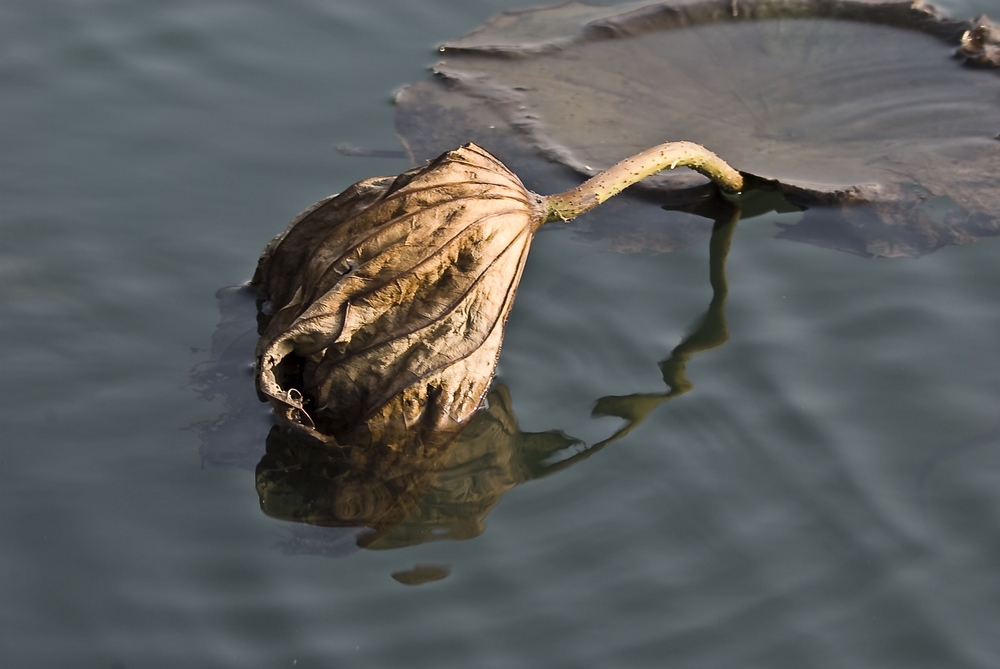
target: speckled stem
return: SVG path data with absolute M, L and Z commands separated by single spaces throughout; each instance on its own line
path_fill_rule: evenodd
M 596 175 L 576 188 L 559 194 L 550 195 L 543 198 L 546 213 L 545 222 L 557 220 L 570 220 L 592 209 L 629 186 L 665 169 L 671 169 L 681 166 L 690 168 L 706 176 L 715 182 L 725 194 L 738 194 L 743 188 L 743 177 L 714 153 L 694 142 L 680 141 L 661 144 L 619 162 L 607 170 Z

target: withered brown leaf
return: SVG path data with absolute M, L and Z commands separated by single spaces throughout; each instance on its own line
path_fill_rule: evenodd
M 492 379 L 506 322 L 534 232 L 543 221 L 542 198 L 526 190 L 518 178 L 488 152 L 468 144 L 401 176 L 367 179 L 309 208 L 266 247 L 251 284 L 267 295 L 272 315 L 263 330 L 257 351 L 259 387 L 283 419 L 322 440 L 386 446 L 391 449 L 429 447 L 462 426 L 482 400 Z

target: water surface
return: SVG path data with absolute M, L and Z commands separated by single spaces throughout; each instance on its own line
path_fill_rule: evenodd
M 334 557 L 283 552 L 295 527 L 260 512 L 251 469 L 203 460 L 197 425 L 225 414 L 223 399 L 205 400 L 189 384 L 189 370 L 207 359 L 217 315 L 216 289 L 247 280 L 266 241 L 308 203 L 361 178 L 405 169 L 405 161 L 337 155 L 336 142 L 393 149 L 390 92 L 424 76 L 437 44 L 471 29 L 512 2 L 233 3 L 176 1 L 150 6 L 46 0 L 0 10 L 2 154 L 0 161 L 0 335 L 3 444 L 0 448 L 0 665 L 7 667 L 606 667 L 992 667 L 1000 657 L 995 625 L 1000 615 L 1000 411 L 997 240 L 943 249 L 920 259 L 868 259 L 775 237 L 797 214 L 771 214 L 739 222 L 727 263 L 729 341 L 687 364 L 693 390 L 656 408 L 632 433 L 579 464 L 506 492 L 477 538 Z M 707 241 L 669 254 L 621 254 L 555 226 L 538 235 L 509 325 L 499 370 L 522 431 L 559 430 L 592 445 L 621 426 L 619 419 L 589 415 L 599 397 L 666 391 L 658 365 L 697 323 L 710 302 Z M 414 587 L 392 578 L 421 564 L 448 576 Z M 262 455 L 266 425 L 253 423 L 246 444 Z M 963 17 L 992 6 L 956 1 L 943 8 Z

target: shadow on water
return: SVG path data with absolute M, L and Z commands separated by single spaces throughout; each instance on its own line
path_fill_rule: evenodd
M 345 555 L 359 549 L 393 549 L 444 539 L 463 540 L 482 534 L 486 517 L 507 491 L 522 483 L 549 476 L 586 459 L 634 429 L 658 406 L 693 389 L 685 364 L 695 354 L 722 346 L 729 338 L 725 315 L 727 291 L 725 261 L 741 209 L 724 201 L 710 200 L 694 208 L 692 212 L 715 220 L 710 242 L 710 280 L 714 292 L 709 307 L 682 342 L 659 364 L 667 390 L 662 393 L 599 398 L 592 414 L 621 417 L 625 424 L 606 439 L 590 445 L 558 431 L 526 432 L 520 429 L 508 388 L 496 383 L 467 427 L 431 460 L 399 457 L 376 462 L 358 449 L 322 445 L 276 424 L 266 404 L 262 403 L 254 387 L 253 368 L 261 295 L 245 285 L 218 291 L 221 319 L 212 341 L 212 359 L 198 366 L 193 373 L 195 387 L 206 397 L 222 397 L 225 408 L 219 419 L 196 426 L 202 437 L 202 458 L 206 464 L 254 469 L 261 509 L 269 516 L 292 522 L 288 536 L 278 545 L 289 554 Z M 422 564 L 411 571 L 392 575 L 401 582 L 415 584 L 445 577 L 447 568 Z

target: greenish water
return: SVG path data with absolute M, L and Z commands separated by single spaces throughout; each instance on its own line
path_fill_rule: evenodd
M 222 400 L 205 400 L 190 385 L 189 370 L 205 360 L 218 319 L 216 289 L 247 280 L 266 241 L 305 205 L 360 178 L 405 169 L 404 161 L 343 157 L 335 143 L 396 149 L 389 98 L 394 88 L 425 77 L 437 44 L 471 29 L 511 2 L 173 2 L 145 5 L 45 0 L 0 8 L 0 306 L 0 427 L 0 666 L 7 667 L 901 667 L 994 667 L 1000 660 L 1000 380 L 998 239 L 944 249 L 919 259 L 874 260 L 774 238 L 793 213 L 740 221 L 727 262 L 729 342 L 688 363 L 691 392 L 659 406 L 631 433 L 580 464 L 506 492 L 478 538 L 334 557 L 283 552 L 294 527 L 260 513 L 252 470 L 204 461 L 197 426 L 226 412 Z M 559 430 L 592 444 L 620 428 L 620 420 L 589 415 L 599 397 L 666 391 L 658 365 L 692 329 L 710 302 L 707 241 L 667 255 L 617 254 L 555 226 L 538 234 L 509 325 L 499 371 L 523 431 Z M 445 567 L 448 578 L 411 588 L 390 578 L 419 564 Z M 992 2 L 943 4 L 956 17 L 998 9 Z

